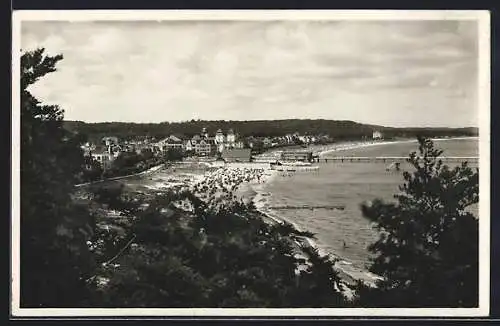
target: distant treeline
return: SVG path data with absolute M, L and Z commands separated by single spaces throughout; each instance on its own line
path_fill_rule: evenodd
M 414 137 L 418 135 L 429 137 L 458 136 L 478 136 L 478 128 L 395 128 L 357 123 L 353 121 L 344 120 L 304 119 L 288 119 L 284 120 L 231 121 L 219 120 L 212 121 L 200 120 L 194 120 L 183 122 L 139 123 L 112 122 L 94 123 L 87 123 L 79 121 L 65 121 L 65 127 L 69 130 L 85 134 L 91 137 L 116 136 L 122 138 L 131 138 L 139 136 L 147 136 L 159 138 L 174 134 L 186 137 L 190 137 L 200 132 L 203 127 L 212 135 L 220 128 L 225 134 L 230 127 L 241 136 L 270 137 L 281 136 L 297 132 L 301 135 L 327 135 L 337 140 L 352 139 L 359 139 L 365 137 L 372 137 L 373 131 L 377 130 L 383 132 L 385 138 L 404 137 Z

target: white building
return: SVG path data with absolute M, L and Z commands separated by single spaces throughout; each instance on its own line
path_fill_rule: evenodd
M 214 139 L 210 138 L 207 133 L 206 128 L 203 128 L 202 133 L 194 135 L 191 139 L 187 140 L 184 144 L 184 149 L 188 152 L 193 152 L 197 155 L 202 156 L 207 156 L 211 155 L 214 150 L 215 152 L 215 143 Z
M 221 129 L 218 129 L 215 135 L 215 143 L 217 147 L 217 151 L 220 152 L 222 152 L 223 151 L 225 146 L 224 145 L 226 142 L 226 137 L 223 133 Z
M 221 129 L 218 129 L 215 135 L 215 139 L 216 143 L 221 144 L 219 143 L 224 143 L 226 140 L 226 138 Z
M 372 136 L 373 140 L 378 140 L 383 139 L 383 134 L 379 131 L 373 131 L 373 135 Z
M 234 133 L 233 129 L 229 129 L 227 133 L 227 135 L 224 135 L 221 129 L 218 129 L 217 131 L 214 139 L 216 147 L 218 152 L 222 153 L 224 150 L 238 148 L 236 149 L 240 149 L 244 147 L 244 145 L 242 141 L 237 140 L 238 136 Z
M 182 139 L 179 138 L 173 135 L 170 136 L 156 143 L 156 147 L 157 145 L 163 153 L 167 152 L 169 149 L 173 149 L 184 150 L 184 145 Z
M 193 141 L 189 139 L 184 142 L 184 147 L 187 152 L 195 151 L 194 150 L 194 146 Z
M 212 148 L 209 140 L 201 139 L 200 141 L 195 144 L 195 152 L 197 155 L 204 156 L 209 156 L 211 153 Z
M 233 145 L 236 141 L 236 136 L 233 130 L 234 129 L 229 129 L 226 137 L 226 141 L 229 145 Z
M 108 169 L 111 165 L 114 158 L 113 154 L 112 154 L 107 151 L 101 151 L 98 151 L 91 153 L 92 158 L 99 162 L 101 166 L 104 170 Z

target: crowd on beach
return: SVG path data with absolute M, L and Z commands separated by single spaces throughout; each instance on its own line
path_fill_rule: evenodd
M 214 200 L 224 199 L 229 200 L 237 200 L 235 193 L 240 185 L 245 182 L 261 183 L 265 182 L 266 178 L 265 170 L 261 168 L 251 169 L 253 168 L 237 168 L 221 167 L 205 174 L 204 178 L 192 184 L 189 190 L 193 192 L 198 197 L 206 202 L 210 202 Z
M 243 200 L 238 195 L 238 189 L 244 184 L 257 185 L 266 183 L 273 174 L 271 170 L 259 167 L 252 168 L 250 167 L 237 167 L 223 166 L 207 172 L 200 178 L 193 181 L 181 188 L 188 190 L 207 204 L 209 209 L 216 211 L 226 208 L 238 203 L 244 204 Z M 309 265 L 308 258 L 301 248 L 306 247 L 310 247 L 317 248 L 316 243 L 310 239 L 297 237 L 294 241 L 297 245 L 295 255 L 307 260 L 306 262 L 297 266 L 296 273 L 298 273 Z M 344 293 L 348 297 L 352 297 L 352 293 L 343 281 L 340 285 Z M 192 206 L 186 202 L 182 201 L 180 207 L 187 210 L 191 210 Z M 272 223 L 280 222 L 276 218 L 271 217 L 264 213 L 266 220 Z M 346 275 L 342 275 L 347 279 Z
M 244 194 L 247 187 L 240 187 L 243 183 L 247 183 L 251 187 L 257 184 L 264 184 L 273 173 L 261 165 L 251 166 L 236 166 L 224 165 L 226 166 L 205 168 L 203 172 L 199 171 L 191 171 L 188 169 L 183 169 L 181 174 L 175 167 L 169 171 L 175 175 L 170 174 L 167 179 L 164 175 L 157 178 L 150 177 L 149 180 L 155 182 L 142 186 L 154 190 L 165 190 L 169 189 L 182 192 L 187 191 L 197 197 L 210 206 L 216 204 L 220 207 L 227 207 L 236 204 L 246 204 L 254 198 L 248 198 Z M 192 211 L 192 207 L 188 200 L 183 200 L 176 203 L 177 207 L 187 211 Z

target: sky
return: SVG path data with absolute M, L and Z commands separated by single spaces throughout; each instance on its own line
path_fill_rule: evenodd
M 40 80 L 30 91 L 46 104 L 56 104 L 65 110 L 65 119 L 89 122 L 121 121 L 128 122 L 155 122 L 192 120 L 248 120 L 300 118 L 346 120 L 397 127 L 445 126 L 450 127 L 478 126 L 478 71 L 477 22 L 471 21 L 340 21 L 88 21 L 84 22 L 40 21 L 21 22 L 21 46 L 23 51 L 43 47 L 51 55 L 62 53 L 65 58 L 57 64 L 58 70 Z

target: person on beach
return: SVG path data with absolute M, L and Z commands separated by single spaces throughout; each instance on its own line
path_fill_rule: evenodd
M 200 198 L 210 202 L 211 200 L 221 198 L 221 195 L 225 195 L 225 198 L 234 199 L 234 197 L 231 197 L 231 193 L 237 190 L 240 185 L 245 182 L 257 181 L 260 182 L 265 171 L 262 169 L 238 168 L 234 169 L 222 168 L 223 169 L 218 169 L 206 174 L 204 179 L 191 186 L 191 189 L 194 189 L 194 194 Z

